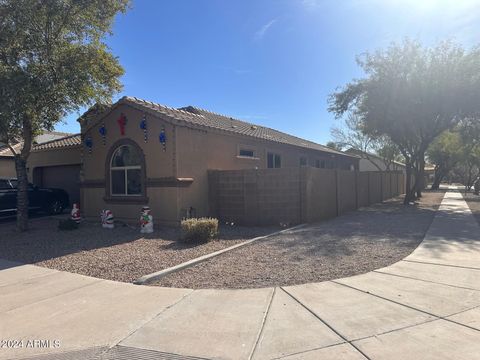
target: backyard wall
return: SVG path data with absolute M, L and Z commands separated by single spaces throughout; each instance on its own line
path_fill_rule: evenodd
M 304 167 L 295 169 L 263 169 L 233 170 L 223 171 L 219 170 L 209 171 L 209 214 L 223 221 L 249 225 L 283 224 L 294 224 L 319 221 L 337 216 L 349 211 L 394 197 L 404 193 L 404 175 L 402 171 L 388 172 L 364 172 Z

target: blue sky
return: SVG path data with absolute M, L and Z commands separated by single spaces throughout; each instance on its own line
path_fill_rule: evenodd
M 112 51 L 119 59 L 126 72 L 123 78 L 124 89 L 114 100 L 124 95 L 135 96 L 174 107 L 192 105 L 270 127 L 321 143 L 330 141 L 330 128 L 337 122 L 327 110 L 328 95 L 341 85 L 362 74 L 355 62 L 355 55 L 387 46 L 391 41 L 400 41 L 407 36 L 429 44 L 445 39 L 454 39 L 468 47 L 480 42 L 480 0 L 246 0 L 238 1 L 216 0 L 134 0 L 130 11 L 116 18 L 113 35 L 106 40 Z M 72 114 L 56 127 L 58 131 L 80 132 L 76 120 L 79 114 Z

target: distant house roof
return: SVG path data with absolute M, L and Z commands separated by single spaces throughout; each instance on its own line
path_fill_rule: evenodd
M 2 158 L 9 157 L 13 157 L 13 153 L 12 153 L 10 148 L 9 147 L 5 145 L 5 146 L 0 147 L 0 157 L 4 157 Z M 23 142 L 19 143 L 18 143 L 12 146 L 13 147 L 15 151 L 19 151 L 22 149 L 23 143 Z
M 144 111 L 158 115 L 162 115 L 175 122 L 187 126 L 208 128 L 251 137 L 279 143 L 287 144 L 303 148 L 317 150 L 334 154 L 353 157 L 357 156 L 338 151 L 319 144 L 260 125 L 254 124 L 192 106 L 183 107 L 178 109 L 169 107 L 134 97 L 123 97 L 109 108 L 104 110 L 101 114 L 95 109 L 96 115 L 95 121 L 88 110 L 79 120 L 85 130 L 89 129 L 114 108 L 122 104 L 126 104 L 138 109 Z
M 34 145 L 32 151 L 47 150 L 63 148 L 77 146 L 81 145 L 81 134 L 73 134 L 68 136 L 67 136 L 46 142 L 40 144 Z
M 45 142 L 38 144 L 34 144 L 32 147 L 32 152 L 44 150 L 58 149 L 81 145 L 81 134 L 72 134 L 67 136 L 66 136 Z M 0 148 L 0 157 L 13 157 L 13 153 L 11 151 L 9 147 L 5 146 Z M 17 152 L 21 151 L 23 146 L 23 142 L 13 145 L 14 150 Z
M 351 148 L 345 151 L 348 153 L 355 154 L 361 156 L 361 154 L 367 155 L 369 157 L 374 158 L 379 160 L 384 161 L 382 157 L 378 155 L 362 151 L 357 149 Z M 403 167 L 407 166 L 404 163 L 396 161 L 393 161 L 391 162 L 399 166 Z
M 42 134 L 37 136 L 36 135 L 34 142 L 37 144 L 39 144 L 47 142 L 58 139 L 63 138 L 70 135 L 74 135 L 71 133 L 52 131 L 47 131 Z

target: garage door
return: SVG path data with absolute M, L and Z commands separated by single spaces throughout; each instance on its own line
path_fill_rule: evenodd
M 69 194 L 70 204 L 78 203 L 80 199 L 80 188 L 79 184 L 80 168 L 80 164 L 76 165 L 67 165 L 57 166 L 39 167 L 34 169 L 33 178 L 34 184 L 45 188 L 57 188 L 64 189 Z

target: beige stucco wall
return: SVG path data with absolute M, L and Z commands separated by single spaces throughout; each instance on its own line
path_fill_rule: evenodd
M 9 178 L 16 177 L 15 163 L 13 158 L 0 158 L 0 177 L 5 177 Z
M 143 203 L 114 201 L 110 200 L 105 187 L 105 171 L 110 148 L 116 147 L 115 143 L 123 138 L 132 140 L 142 148 L 145 157 L 146 171 L 146 201 L 152 210 L 152 214 L 158 223 L 175 224 L 182 218 L 190 207 L 194 207 L 196 216 L 207 216 L 209 212 L 207 170 L 212 169 L 229 170 L 263 168 L 267 167 L 267 152 L 279 153 L 282 157 L 282 168 L 299 167 L 300 156 L 307 157 L 309 166 L 315 166 L 315 160 L 335 160 L 330 154 L 266 141 L 238 135 L 234 135 L 216 130 L 194 129 L 185 126 L 169 124 L 168 119 L 147 114 L 149 141 L 144 142 L 144 134 L 139 125 L 144 112 L 125 105 L 120 105 L 97 124 L 84 133 L 84 138 L 91 137 L 93 142 L 91 154 L 83 146 L 82 197 L 82 209 L 87 217 L 98 218 L 100 211 L 106 208 L 111 209 L 117 219 L 136 220 Z M 193 183 L 179 186 L 161 184 L 161 178 L 193 178 Z M 245 146 L 254 149 L 256 159 L 238 158 L 239 148 Z M 358 159 L 340 156 L 339 166 L 345 168 L 358 165 Z M 120 131 L 117 121 L 123 111 L 128 120 L 124 136 L 120 135 Z M 164 126 L 167 139 L 165 152 L 158 138 Z M 104 124 L 107 129 L 106 141 L 104 145 L 98 129 Z
M 80 147 L 70 147 L 72 148 L 36 151 L 32 151 L 27 162 L 29 181 L 32 181 L 32 175 L 35 168 L 40 167 L 51 166 L 81 164 L 80 151 Z M 15 164 L 13 157 L 11 158 L 0 158 L 0 177 L 16 177 Z
M 35 168 L 54 166 L 69 165 L 76 165 L 81 164 L 81 149 L 79 146 L 69 147 L 70 148 L 56 149 L 35 151 L 31 152 L 27 162 L 28 173 L 29 175 L 29 180 L 32 181 Z
M 105 185 L 106 179 L 105 172 L 111 159 L 106 159 L 110 149 L 114 147 L 116 142 L 123 139 L 129 139 L 135 142 L 142 150 L 145 158 L 147 182 L 151 180 L 170 177 L 175 177 L 176 171 L 175 136 L 174 127 L 167 122 L 147 114 L 148 140 L 144 141 L 144 131 L 139 127 L 144 113 L 136 109 L 123 105 L 112 111 L 107 117 L 83 134 L 84 138 L 91 137 L 93 144 L 91 152 L 83 146 L 83 159 L 81 199 L 82 210 L 87 218 L 98 218 L 102 209 L 111 209 L 116 219 L 128 221 L 136 221 L 140 214 L 141 207 L 148 204 L 151 208 L 153 216 L 162 223 L 168 224 L 177 222 L 178 216 L 178 188 L 170 187 L 146 186 L 146 201 L 122 202 L 113 202 L 109 200 Z M 122 112 L 127 118 L 127 123 L 125 127 L 125 135 L 121 135 L 117 121 Z M 159 140 L 159 134 L 164 127 L 167 139 L 165 151 Z M 104 142 L 99 132 L 100 127 L 105 124 L 107 132 Z
M 349 169 L 351 165 L 357 166 L 357 159 L 335 155 L 318 151 L 305 149 L 285 144 L 274 143 L 264 140 L 251 138 L 233 134 L 227 134 L 217 131 L 209 131 L 197 130 L 185 127 L 177 127 L 177 177 L 191 177 L 195 179 L 190 187 L 180 189 L 180 209 L 195 208 L 197 216 L 208 216 L 208 181 L 207 170 L 222 170 L 263 169 L 267 168 L 267 152 L 273 152 L 281 155 L 281 168 L 300 168 L 300 157 L 306 157 L 308 166 L 315 166 L 316 160 L 333 161 L 337 163 L 339 167 Z M 243 158 L 238 156 L 240 148 L 254 149 L 255 159 Z

